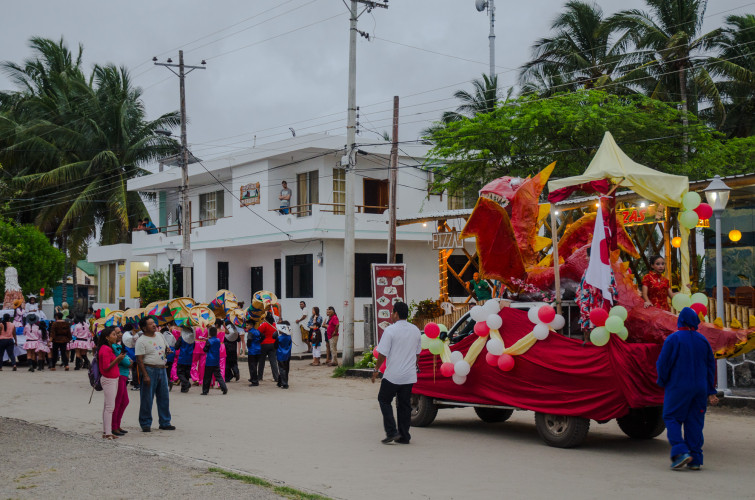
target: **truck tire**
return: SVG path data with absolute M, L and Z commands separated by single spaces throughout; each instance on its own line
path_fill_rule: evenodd
M 504 422 L 510 418 L 513 413 L 512 409 L 487 408 L 485 407 L 475 407 L 474 409 L 477 415 L 483 422 L 490 423 L 495 423 Z
M 662 412 L 662 407 L 647 407 L 645 408 L 633 409 L 626 415 L 617 419 L 617 422 L 621 430 L 629 437 L 633 439 L 651 439 L 656 437 L 662 433 L 665 429 L 665 425 Z
M 538 433 L 545 443 L 552 447 L 565 448 L 570 448 L 580 445 L 588 434 L 590 423 L 588 419 L 580 417 L 554 415 L 537 412 L 535 418 Z
M 433 400 L 427 396 L 412 394 L 411 399 L 411 426 L 418 427 L 424 427 L 430 425 L 434 420 L 437 414 L 438 408 L 433 402 Z

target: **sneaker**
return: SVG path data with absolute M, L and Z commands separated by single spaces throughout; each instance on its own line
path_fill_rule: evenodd
M 394 441 L 394 442 L 398 444 L 410 444 L 410 441 L 403 438 L 400 438 Z
M 389 436 L 381 440 L 382 445 L 383 444 L 389 444 L 401 438 L 401 434 L 397 434 L 393 436 Z
M 144 427 L 141 427 L 142 432 L 151 432 L 151 428 L 146 426 L 142 426 Z
M 171 425 L 161 425 L 160 424 L 159 429 L 164 430 L 175 430 L 176 428 L 175 426 Z
M 290 387 L 286 384 L 285 384 L 283 385 L 282 386 L 283 389 L 287 389 Z
M 691 463 L 686 465 L 688 470 L 696 471 L 700 471 L 702 466 L 699 464 L 693 464 Z
M 228 390 L 226 389 L 222 391 L 222 394 L 225 395 L 228 393 Z
M 683 453 L 672 457 L 672 462 L 670 468 L 673 470 L 680 470 L 692 460 L 692 457 L 687 453 Z
M 203 392 L 199 395 L 208 395 L 208 392 Z
M 133 391 L 137 391 L 141 389 L 137 386 L 135 386 L 130 389 Z

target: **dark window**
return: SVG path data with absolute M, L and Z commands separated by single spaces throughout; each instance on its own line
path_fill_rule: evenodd
M 251 295 L 259 291 L 264 290 L 263 281 L 263 267 L 251 267 Z M 280 268 L 277 265 L 276 269 Z
M 183 296 L 183 269 L 180 264 L 173 264 L 174 291 L 174 297 L 179 297 Z M 191 269 L 192 289 L 194 292 L 194 279 L 193 267 Z
M 371 271 L 372 272 L 371 264 L 376 263 L 387 263 L 387 257 L 385 253 L 357 253 L 355 256 L 355 297 L 372 297 Z M 396 263 L 403 263 L 403 254 L 396 254 Z
M 313 297 L 313 258 L 312 254 L 286 256 L 286 298 L 309 298 Z
M 218 290 L 223 290 L 229 288 L 229 262 L 218 262 L 217 277 L 217 284 Z
M 469 294 L 465 288 L 450 271 L 448 274 L 448 294 L 452 297 L 467 297 Z M 456 273 L 460 273 L 469 260 L 465 255 L 451 255 L 448 259 L 448 264 Z M 465 282 L 472 280 L 474 274 L 477 270 L 475 266 L 470 264 L 467 268 L 464 273 L 460 275 Z
M 281 267 L 281 259 L 275 259 L 274 262 L 275 284 L 275 293 L 277 297 L 282 298 L 282 290 Z

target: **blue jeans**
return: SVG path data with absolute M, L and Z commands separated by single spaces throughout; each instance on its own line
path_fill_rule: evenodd
M 146 371 L 151 383 L 147 385 L 143 379 L 140 387 L 140 400 L 139 421 L 140 427 L 150 427 L 152 423 L 152 410 L 153 400 L 157 398 L 157 405 L 159 421 L 159 426 L 167 426 L 171 424 L 171 417 L 169 407 L 169 391 L 167 375 L 164 367 L 145 366 Z

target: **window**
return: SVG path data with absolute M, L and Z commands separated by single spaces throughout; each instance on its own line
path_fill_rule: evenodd
M 275 293 L 277 297 L 282 298 L 282 293 L 281 264 L 281 259 L 275 259 L 274 262 L 275 284 Z
M 224 217 L 224 191 L 218 191 L 199 195 L 200 211 L 199 217 L 201 226 L 215 225 L 217 219 Z
M 319 171 L 311 171 L 309 172 L 297 174 L 297 207 L 295 212 L 298 217 L 308 216 L 312 214 L 312 209 L 311 205 L 319 203 Z
M 263 279 L 263 267 L 251 267 L 251 295 L 259 291 L 264 290 Z M 279 271 L 280 269 L 280 260 L 276 258 L 276 270 Z M 280 297 L 279 293 L 279 281 L 275 281 L 278 287 L 275 292 L 276 296 Z M 279 275 L 277 272 L 276 275 L 279 280 Z
M 346 170 L 342 168 L 333 168 L 333 205 L 334 203 L 333 213 L 338 214 L 345 214 L 345 205 L 346 183 Z
M 355 297 L 372 297 L 371 263 L 387 263 L 387 257 L 385 253 L 357 253 L 355 256 Z M 403 263 L 403 254 L 396 254 L 396 263 Z
M 478 185 L 473 186 L 463 186 L 449 192 L 448 201 L 448 209 L 450 210 L 474 208 L 479 195 L 478 190 Z
M 382 214 L 388 207 L 389 180 L 372 179 L 366 178 L 363 182 L 363 195 L 364 213 Z
M 105 303 L 115 303 L 115 292 L 116 270 L 116 265 L 112 263 L 110 264 L 104 264 L 99 266 L 98 285 L 98 301 Z
M 177 295 L 175 293 L 174 296 L 180 296 L 184 294 L 183 281 L 183 269 L 180 264 L 173 264 L 174 291 L 177 291 Z M 194 292 L 194 267 L 190 268 L 192 289 Z
M 217 284 L 218 290 L 229 289 L 229 262 L 218 262 L 217 277 Z
M 298 255 L 286 256 L 286 298 L 309 298 L 313 297 L 313 258 L 312 254 L 307 254 L 303 255 Z

